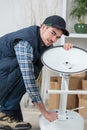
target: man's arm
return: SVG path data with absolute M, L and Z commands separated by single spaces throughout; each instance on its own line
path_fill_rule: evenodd
M 23 78 L 25 85 L 27 91 L 33 103 L 34 103 L 41 113 L 47 120 L 52 121 L 53 121 L 58 118 L 58 115 L 54 112 L 48 112 L 45 108 L 44 104 L 43 104 L 39 89 L 37 85 L 36 84 L 34 74 L 34 70 L 32 62 L 33 58 L 33 55 L 32 48 L 28 42 L 20 41 L 17 45 L 16 43 L 15 50 L 17 58 L 20 68 L 20 69 L 22 73 Z
M 33 52 L 32 48 L 28 42 L 24 41 L 20 41 L 19 43 L 15 45 L 15 49 L 16 55 L 20 68 L 22 75 L 25 85 L 25 87 L 33 103 L 34 102 L 42 103 L 42 97 L 41 99 L 39 88 L 36 83 L 34 74 L 34 70 L 32 62 L 33 60 Z

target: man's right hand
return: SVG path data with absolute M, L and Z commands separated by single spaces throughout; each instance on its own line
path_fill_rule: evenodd
M 48 112 L 45 108 L 44 104 L 42 103 L 35 103 L 35 104 L 40 111 L 43 116 L 49 121 L 51 122 L 57 119 L 58 118 L 58 114 L 55 112 Z
M 58 119 L 58 114 L 55 112 L 48 112 L 46 111 L 43 115 L 45 118 L 51 122 L 57 119 Z

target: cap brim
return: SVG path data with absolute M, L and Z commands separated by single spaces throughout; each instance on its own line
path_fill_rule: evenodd
M 52 26 L 62 30 L 64 35 L 69 36 L 69 34 L 68 30 L 65 29 L 57 25 L 52 25 Z
M 69 32 L 65 29 L 61 29 L 63 30 L 63 34 L 67 36 L 69 36 Z

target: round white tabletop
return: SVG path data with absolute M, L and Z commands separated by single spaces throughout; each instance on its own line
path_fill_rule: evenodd
M 86 71 L 87 67 L 87 53 L 84 49 L 74 46 L 70 50 L 66 50 L 62 47 L 64 46 L 56 46 L 58 47 L 53 47 L 53 48 L 48 50 L 44 52 L 42 56 L 42 60 L 43 64 L 47 66 L 50 69 L 56 71 L 60 73 L 69 73 L 67 74 L 75 73 L 79 73 L 83 71 Z

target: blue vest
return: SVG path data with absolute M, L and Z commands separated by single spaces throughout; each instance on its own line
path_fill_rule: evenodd
M 42 66 L 41 60 L 41 56 L 43 52 L 49 48 L 44 45 L 43 44 L 40 37 L 39 32 L 40 34 L 40 28 L 37 26 L 30 26 L 32 27 L 28 27 L 15 32 L 10 33 L 1 37 L 0 38 L 0 86 L 4 86 L 3 87 L 10 85 L 10 86 L 17 82 L 20 78 L 22 76 L 21 73 L 17 60 L 14 49 L 14 45 L 20 40 L 28 41 L 31 46 L 32 46 L 33 50 L 33 55 L 34 57 L 33 62 L 34 68 L 34 72 L 36 79 L 38 76 L 40 71 L 41 71 L 43 64 Z

